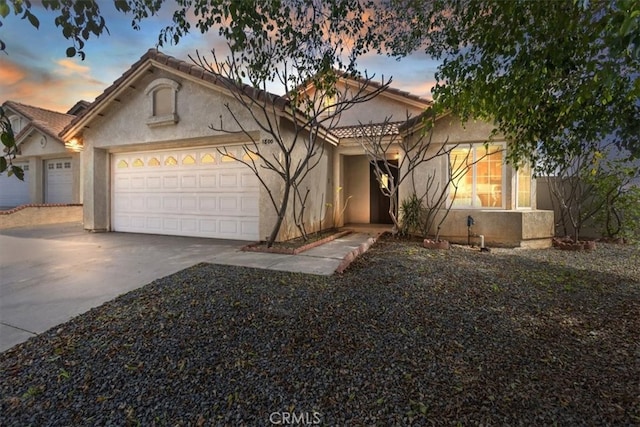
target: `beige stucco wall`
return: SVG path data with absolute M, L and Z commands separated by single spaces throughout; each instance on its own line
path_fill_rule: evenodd
M 400 176 L 407 175 L 406 178 L 400 184 L 398 195 L 399 206 L 406 199 L 415 193 L 419 196 L 425 196 L 432 200 L 440 190 L 443 182 L 446 181 L 448 162 L 445 154 L 443 154 L 442 143 L 432 141 L 425 157 L 430 160 L 423 163 L 416 168 L 407 176 L 409 164 L 406 153 L 400 153 L 399 163 L 401 167 Z M 428 139 L 422 139 L 427 144 Z M 412 138 L 421 138 L 416 135 Z M 410 156 L 416 156 L 416 154 L 410 154 Z M 397 151 L 402 151 L 399 147 Z
M 52 158 L 52 156 L 55 157 L 66 156 L 67 152 L 62 142 L 51 137 L 34 130 L 30 135 L 24 138 L 20 146 L 21 156 L 39 156 Z
M 83 198 L 84 202 L 83 219 L 84 228 L 93 231 L 108 231 L 110 227 L 110 178 L 109 155 L 107 150 L 95 148 L 89 146 L 83 152 L 81 157 L 83 174 L 82 175 Z
M 458 243 L 466 243 L 467 239 L 466 219 L 470 214 L 476 222 L 471 232 L 484 235 L 487 245 L 541 247 L 549 247 L 553 233 L 553 213 L 545 210 L 536 210 L 536 190 L 535 181 L 532 182 L 531 209 L 516 209 L 516 171 L 508 165 L 504 168 L 502 185 L 503 207 L 496 209 L 469 209 L 452 207 L 443 224 L 440 237 Z M 448 116 L 440 120 L 433 130 L 432 143 L 429 156 L 437 156 L 418 167 L 411 178 L 400 189 L 400 203 L 416 190 L 421 190 L 423 194 L 427 190 L 426 183 L 428 177 L 433 177 L 430 196 L 432 201 L 446 186 L 448 161 L 446 155 L 436 155 L 443 142 L 462 145 L 485 142 L 493 127 L 487 123 L 473 122 L 464 125 L 454 116 Z M 429 231 L 431 235 L 435 234 L 437 225 L 445 212 L 439 212 L 434 227 Z M 503 142 L 498 137 L 493 142 Z
M 417 116 L 423 112 L 423 108 L 408 105 L 397 100 L 381 94 L 375 98 L 365 103 L 357 104 L 341 113 L 338 126 L 344 126 L 373 123 L 380 123 L 387 119 L 393 122 L 399 122 L 407 120 L 408 116 L 413 117 Z
M 299 180 L 299 186 L 301 197 L 306 197 L 302 221 L 307 234 L 323 229 L 332 227 L 332 217 L 331 212 L 327 205 L 333 205 L 333 164 L 334 146 L 321 140 L 317 140 L 312 158 L 309 164 L 310 168 L 303 179 Z M 270 235 L 277 220 L 277 214 L 268 192 L 272 194 L 279 208 L 283 198 L 285 185 L 284 180 L 272 171 L 260 166 L 261 176 L 269 187 L 269 191 L 262 186 L 260 192 L 260 239 L 266 239 Z M 294 220 L 294 207 L 299 215 L 301 206 L 299 198 L 294 200 L 296 196 L 292 187 L 290 194 L 287 212 L 277 238 L 278 242 L 299 236 L 300 232 Z M 300 131 L 291 155 L 291 164 L 295 165 L 305 157 L 307 153 L 306 144 L 310 141 L 308 132 Z M 260 145 L 260 152 L 263 157 L 273 162 L 275 157 L 283 161 L 284 157 L 280 148 L 275 144 Z M 280 128 L 280 134 L 285 141 L 292 142 L 295 136 L 295 129 L 288 120 L 281 120 L 279 124 Z M 273 137 L 264 133 L 265 139 Z M 291 174 L 296 169 L 292 165 Z
M 44 202 L 44 161 L 39 155 L 25 158 L 29 163 L 29 195 L 30 203 L 40 204 Z
M 469 121 L 463 124 L 459 117 L 453 114 L 448 114 L 437 120 L 433 130 L 433 142 L 462 143 L 468 143 L 483 142 L 487 141 L 494 127 L 491 123 L 479 121 Z M 504 139 L 500 135 L 496 135 L 494 141 L 500 141 Z
M 558 179 L 554 177 L 540 177 L 535 180 L 537 187 L 536 199 L 539 208 L 554 211 L 555 215 L 555 235 L 560 236 L 568 235 L 573 236 L 575 232 L 568 215 L 563 224 L 562 213 L 559 203 L 553 196 L 549 186 L 549 180 Z M 580 238 L 598 238 L 602 237 L 602 230 L 595 223 L 593 218 L 589 218 L 582 225 L 580 232 Z M 567 186 L 567 195 L 570 191 L 569 186 Z
M 422 113 L 426 109 L 427 104 L 401 97 L 392 93 L 382 92 L 377 96 L 370 100 L 364 103 L 355 103 L 341 112 L 336 123 L 332 123 L 336 126 L 347 126 L 372 123 L 380 123 L 387 119 L 393 122 L 401 122 L 407 120 L 408 117 L 415 117 Z M 342 80 L 337 83 L 338 96 L 342 99 L 353 99 L 361 88 L 354 81 L 347 85 Z M 309 96 L 314 96 L 315 89 L 308 89 Z M 363 90 L 368 94 L 372 92 L 373 87 Z M 373 81 L 379 83 L 381 79 L 374 79 Z
M 308 165 L 313 167 L 306 172 L 306 177 L 299 182 L 300 197 L 304 199 L 304 210 L 303 221 L 305 230 L 309 233 L 332 227 L 332 211 L 328 205 L 333 206 L 333 163 L 334 147 L 330 144 L 318 140 L 314 149 L 315 153 Z M 287 213 L 277 240 L 287 240 L 299 236 L 300 232 L 293 219 L 295 215 L 300 213 L 301 201 L 292 190 Z M 295 165 L 305 157 L 307 153 L 306 144 L 309 137 L 308 133 L 302 131 L 298 136 L 296 144 L 292 152 L 292 164 Z M 269 203 L 268 210 L 264 216 L 261 215 L 261 229 L 267 233 L 271 231 L 275 223 L 274 210 Z M 293 141 L 294 132 L 290 122 L 283 120 L 281 131 L 288 141 Z M 271 190 L 278 189 L 281 196 L 284 186 L 284 180 L 270 175 Z M 279 157 L 279 149 L 272 145 L 275 154 Z M 291 171 L 296 170 L 293 166 Z
M 456 243 L 466 244 L 468 237 L 467 218 L 470 214 L 475 223 L 471 228 L 472 236 L 472 244 L 479 245 L 479 235 L 484 235 L 486 246 L 531 247 L 550 247 L 553 234 L 553 211 L 541 210 L 514 210 L 510 211 L 504 210 L 451 210 L 442 226 L 441 238 Z
M 20 155 L 17 156 L 16 161 L 29 161 L 29 193 L 30 203 L 37 204 L 45 203 L 45 186 L 46 184 L 45 161 L 55 159 L 71 159 L 73 175 L 72 182 L 72 198 L 68 203 L 82 203 L 82 196 L 80 188 L 81 184 L 80 154 L 73 152 L 67 150 L 62 142 L 51 137 L 37 130 L 33 130 L 30 134 L 23 138 L 20 144 Z
M 102 113 L 105 117 L 93 119 L 89 129 L 83 131 L 85 145 L 112 150 L 117 147 L 126 148 L 131 145 L 138 149 L 143 144 L 150 144 L 162 142 L 175 142 L 175 146 L 185 146 L 177 142 L 198 138 L 228 135 L 208 129 L 210 124 L 220 125 L 221 119 L 226 129 L 240 131 L 234 122 L 233 117 L 224 105 L 228 103 L 238 119 L 246 125 L 248 131 L 258 130 L 258 126 L 252 123 L 247 111 L 230 96 L 223 94 L 219 88 L 213 88 L 167 72 L 156 69 L 153 73 L 145 73 L 134 85 L 135 89 L 129 88 Z M 146 123 L 152 115 L 151 97 L 144 94 L 146 86 L 159 78 L 168 78 L 181 84 L 176 96 L 176 105 L 179 121 L 175 124 L 159 126 L 150 126 Z

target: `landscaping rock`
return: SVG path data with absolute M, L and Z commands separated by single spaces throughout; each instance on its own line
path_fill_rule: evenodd
M 343 273 L 327 277 L 201 263 L 124 295 L 0 354 L 0 424 L 10 426 L 34 425 L 41 426 L 146 425 L 240 426 L 269 425 L 285 416 L 312 421 L 318 417 L 322 425 L 637 425 L 640 421 L 640 268 L 640 251 L 637 246 L 600 244 L 597 258 L 586 252 L 496 249 L 487 255 L 455 247 L 447 251 L 422 251 L 418 243 L 382 238 Z

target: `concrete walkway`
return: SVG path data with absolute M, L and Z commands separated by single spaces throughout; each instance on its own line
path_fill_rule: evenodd
M 210 239 L 119 233 L 89 233 L 84 231 L 80 223 L 69 223 L 35 227 L 0 230 L 0 352 L 7 349 L 116 297 L 158 279 L 198 263 L 203 262 L 324 275 L 329 275 L 345 266 L 345 258 L 351 259 L 376 232 L 362 230 L 297 255 L 287 255 L 240 251 L 246 242 Z

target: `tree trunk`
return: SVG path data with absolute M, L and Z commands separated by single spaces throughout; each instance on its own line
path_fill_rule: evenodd
M 285 190 L 283 196 L 282 202 L 279 210 L 276 222 L 269 237 L 267 241 L 267 247 L 271 248 L 276 239 L 287 211 L 290 189 L 291 185 L 285 184 Z

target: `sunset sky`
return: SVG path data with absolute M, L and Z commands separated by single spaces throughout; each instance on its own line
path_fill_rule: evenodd
M 0 29 L 0 39 L 7 44 L 6 53 L 0 53 L 0 103 L 11 100 L 58 111 L 65 112 L 80 99 L 91 101 L 123 73 L 149 49 L 155 47 L 160 30 L 170 22 L 171 10 L 162 11 L 161 15 L 144 21 L 139 32 L 130 27 L 131 18 L 115 10 L 112 2 L 101 2 L 101 8 L 110 32 L 97 38 L 91 38 L 85 47 L 86 59 L 66 58 L 65 51 L 71 44 L 54 24 L 55 14 L 44 10 L 34 2 L 33 11 L 40 21 L 40 29 L 35 29 L 25 20 L 11 14 L 3 20 L 3 25 Z M 423 55 L 417 55 L 400 61 L 372 54 L 360 60 L 360 70 L 376 74 L 377 79 L 382 75 L 393 78 L 392 87 L 410 92 L 416 95 L 429 97 L 437 63 Z M 201 35 L 196 31 L 182 39 L 178 45 L 160 48 L 163 53 L 188 61 L 188 54 L 195 54 L 196 50 L 207 54 L 214 46 L 217 52 L 225 48 L 224 42 L 215 34 Z M 277 93 L 283 93 L 275 86 L 269 90 Z

